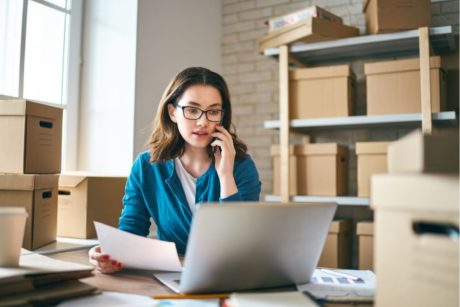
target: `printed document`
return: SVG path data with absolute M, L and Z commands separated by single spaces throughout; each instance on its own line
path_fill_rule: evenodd
M 175 243 L 157 240 L 132 234 L 104 224 L 94 221 L 98 238 L 103 252 L 108 254 L 112 258 L 123 263 L 125 268 L 149 270 L 170 271 L 178 272 L 183 270 L 176 250 Z

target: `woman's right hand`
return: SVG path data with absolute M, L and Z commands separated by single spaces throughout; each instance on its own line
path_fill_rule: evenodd
M 97 270 L 103 273 L 113 273 L 118 271 L 123 268 L 123 264 L 122 263 L 117 261 L 117 260 L 112 259 L 111 260 L 109 255 L 102 252 L 101 249 L 100 245 L 99 245 L 90 249 L 88 255 L 89 253 L 89 259 L 90 263 L 94 265 Z

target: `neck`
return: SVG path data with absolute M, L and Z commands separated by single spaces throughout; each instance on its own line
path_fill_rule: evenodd
M 179 158 L 186 171 L 194 177 L 197 178 L 206 172 L 209 167 L 211 163 L 211 160 L 208 155 L 206 148 L 202 149 L 198 148 L 194 148 L 185 144 L 185 150 L 184 154 Z

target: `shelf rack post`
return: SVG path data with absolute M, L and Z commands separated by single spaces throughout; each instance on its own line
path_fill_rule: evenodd
M 280 183 L 281 187 L 280 188 L 281 202 L 289 202 L 290 183 L 291 184 L 290 180 L 289 151 L 289 66 L 289 61 L 288 46 L 284 45 L 279 47 L 279 99 L 280 121 Z
M 432 107 L 431 96 L 431 83 L 430 60 L 430 50 L 431 50 L 429 34 L 429 30 L 427 27 L 419 28 L 419 34 L 420 74 L 421 98 L 422 132 L 429 135 L 432 131 L 432 112 L 431 105 Z

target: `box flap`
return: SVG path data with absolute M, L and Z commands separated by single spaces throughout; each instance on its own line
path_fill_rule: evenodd
M 87 177 L 85 176 L 71 175 L 65 174 L 61 174 L 59 178 L 59 185 L 60 189 L 62 187 L 74 188 L 81 184 Z
M 0 96 L 0 115 L 25 115 L 41 117 L 45 118 L 58 119 L 62 118 L 63 109 L 61 106 L 48 104 L 39 102 L 6 96 Z
M 351 231 L 352 223 L 350 220 L 334 220 L 336 221 L 332 221 L 329 228 L 328 233 L 335 233 L 333 234 L 349 232 Z
M 318 79 L 326 78 L 347 77 L 351 75 L 351 70 L 349 65 L 336 65 L 332 66 L 311 68 L 300 68 L 290 71 L 290 80 Z
M 446 175 L 438 174 L 379 174 L 371 176 L 371 196 L 370 200 L 371 206 L 377 210 L 387 209 L 385 210 L 414 211 L 447 212 L 459 212 L 459 176 L 451 174 Z
M 365 75 L 381 74 L 388 73 L 399 72 L 420 70 L 420 61 L 418 57 L 417 58 L 398 60 L 369 63 L 364 64 Z M 441 68 L 441 57 L 436 56 L 434 57 L 430 57 L 430 65 L 431 69 L 437 69 Z
M 298 145 L 298 147 L 296 147 L 295 152 L 298 155 L 343 155 L 347 153 L 347 148 L 346 146 L 335 143 L 319 143 L 315 144 L 308 144 Z
M 0 174 L 0 190 L 30 190 L 48 188 L 57 187 L 58 178 L 58 174 L 43 175 L 29 174 Z
M 363 221 L 357 223 L 357 235 L 373 235 L 374 233 L 374 223 L 370 221 Z
M 387 154 L 388 147 L 391 142 L 357 142 L 356 145 L 356 153 L 357 155 L 364 154 Z

